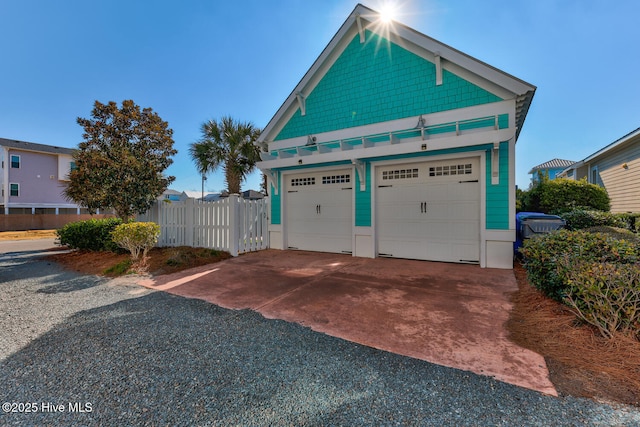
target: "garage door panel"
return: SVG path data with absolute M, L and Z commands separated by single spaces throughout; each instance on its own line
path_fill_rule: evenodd
M 378 185 L 383 181 L 385 171 L 388 179 L 377 188 L 377 233 L 378 253 L 396 257 L 459 262 L 479 262 L 480 219 L 480 209 L 479 160 L 474 158 L 377 168 Z M 409 177 L 408 170 L 412 170 L 411 179 L 402 179 L 402 171 Z
M 303 250 L 344 253 L 351 251 L 352 229 L 352 193 L 351 170 L 346 170 L 303 173 L 292 175 L 286 178 L 287 190 L 285 203 L 287 228 L 286 235 L 288 247 Z

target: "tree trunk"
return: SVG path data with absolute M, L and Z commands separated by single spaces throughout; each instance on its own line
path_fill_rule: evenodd
M 240 194 L 241 177 L 237 175 L 235 163 L 231 161 L 227 161 L 225 168 L 225 177 L 227 182 L 228 190 L 229 194 Z

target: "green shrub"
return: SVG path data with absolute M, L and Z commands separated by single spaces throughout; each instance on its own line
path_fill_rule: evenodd
M 118 247 L 112 240 L 111 233 L 118 225 L 122 224 L 122 220 L 118 218 L 106 218 L 102 219 L 94 219 L 69 223 L 56 231 L 60 244 L 73 249 L 77 249 L 97 251 L 117 251 Z
M 629 222 L 619 214 L 613 214 L 609 212 L 590 210 L 577 209 L 559 214 L 566 221 L 568 229 L 577 230 L 593 227 L 605 226 L 614 227 L 625 228 L 629 229 Z
M 605 338 L 612 338 L 615 332 L 619 331 L 626 334 L 632 333 L 636 338 L 640 337 L 640 264 L 594 263 L 580 262 L 572 265 L 567 275 L 569 288 L 564 302 L 571 307 L 576 315 L 584 321 L 596 327 Z
M 149 250 L 157 243 L 160 232 L 160 226 L 152 222 L 132 222 L 122 224 L 116 227 L 112 234 L 113 241 L 119 246 L 128 250 L 131 254 L 134 261 L 138 260 L 141 253 L 144 261 Z
M 521 251 L 524 257 L 524 266 L 531 284 L 555 300 L 562 301 L 568 290 L 568 274 L 577 262 L 613 262 L 623 264 L 636 263 L 640 255 L 640 246 L 625 240 L 617 240 L 602 233 L 592 233 L 581 231 L 558 230 L 559 231 L 532 239 L 525 240 Z
M 583 231 L 591 233 L 602 233 L 608 236 L 617 240 L 626 240 L 632 243 L 640 244 L 640 237 L 628 229 L 615 227 L 605 226 L 597 226 L 595 227 L 590 227 L 583 230 Z
M 548 213 L 554 213 L 565 212 L 572 209 L 581 208 L 604 211 L 609 211 L 610 207 L 610 202 L 609 197 L 605 189 L 597 185 L 591 184 L 584 180 L 577 180 L 558 178 L 553 180 L 543 179 L 528 191 L 523 193 L 520 198 L 521 202 L 521 207 L 523 211 L 528 211 Z

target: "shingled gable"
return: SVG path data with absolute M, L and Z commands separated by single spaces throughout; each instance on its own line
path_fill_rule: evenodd
M 339 58 L 355 37 L 362 43 L 371 42 L 371 38 L 383 38 L 435 65 L 437 70 L 437 77 L 442 83 L 442 74 L 447 72 L 494 95 L 500 100 L 515 100 L 516 106 L 515 123 L 517 139 L 536 89 L 533 85 L 527 83 L 434 39 L 398 23 L 382 28 L 378 13 L 362 5 L 358 4 L 321 54 L 294 89 L 260 135 L 258 142 L 262 144 L 279 140 L 278 136 L 295 114 L 305 116 L 306 99 L 313 93 L 315 88 Z M 410 117 L 414 123 L 417 117 Z
M 382 25 L 379 13 L 358 5 L 267 125 L 257 141 L 263 149 L 258 167 L 266 174 L 270 197 L 269 236 L 270 246 L 275 249 L 345 253 L 360 257 L 389 257 L 478 264 L 482 267 L 512 268 L 515 233 L 515 144 L 536 88 L 527 83 L 398 23 Z

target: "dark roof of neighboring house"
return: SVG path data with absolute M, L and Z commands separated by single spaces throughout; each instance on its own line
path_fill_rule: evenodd
M 530 174 L 538 170 L 550 169 L 555 168 L 566 168 L 574 164 L 575 161 L 560 159 L 556 158 L 541 164 L 533 167 L 529 172 Z
M 242 192 L 242 197 L 245 199 L 252 200 L 256 200 L 261 199 L 265 197 L 263 193 L 253 190 L 247 190 Z
M 47 153 L 56 154 L 66 154 L 70 155 L 74 153 L 75 149 L 54 146 L 48 145 L 29 142 L 6 139 L 4 138 L 0 138 L 0 146 L 2 146 L 21 150 Z

